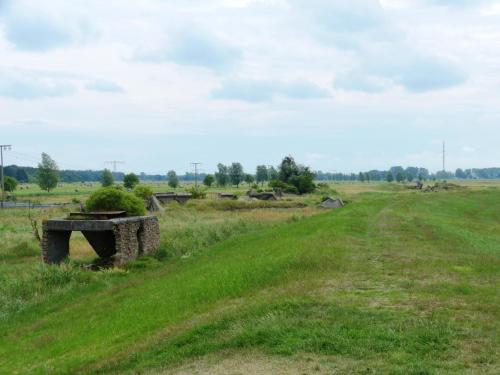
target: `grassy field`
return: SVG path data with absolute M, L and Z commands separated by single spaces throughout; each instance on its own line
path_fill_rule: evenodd
M 462 191 L 431 193 L 414 192 L 396 184 L 334 184 L 335 190 L 350 202 L 344 209 L 324 212 L 314 207 L 322 194 L 292 199 L 284 206 L 232 208 L 207 200 L 169 207 L 160 217 L 162 232 L 161 250 L 153 257 L 142 258 L 121 269 L 92 272 L 77 266 L 94 257 L 82 238 L 76 235 L 71 244 L 72 261 L 63 266 L 41 266 L 25 210 L 4 210 L 0 215 L 0 373 L 72 374 L 76 373 L 227 374 L 239 373 L 308 374 L 352 373 L 369 374 L 500 373 L 499 346 L 500 297 L 497 290 L 500 283 L 500 184 L 475 182 Z M 38 210 L 33 214 L 39 219 L 63 214 L 62 210 Z M 54 201 L 74 197 L 70 191 L 54 192 L 61 195 L 42 197 Z

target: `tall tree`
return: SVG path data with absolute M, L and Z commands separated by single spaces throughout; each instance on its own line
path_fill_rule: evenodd
M 400 183 L 404 181 L 405 180 L 405 176 L 403 172 L 398 172 L 396 175 L 396 181 Z
M 222 187 L 226 186 L 229 182 L 228 167 L 223 164 L 219 163 L 217 166 L 218 170 L 215 174 L 215 178 L 218 186 Z
M 42 153 L 41 156 L 42 160 L 38 165 L 38 183 L 41 189 L 48 192 L 57 186 L 59 179 L 59 174 L 58 167 L 55 161 L 46 153 Z
M 245 174 L 244 180 L 246 184 L 247 183 L 250 187 L 250 183 L 251 185 L 255 180 L 254 176 L 250 174 Z
M 361 182 L 364 182 L 365 181 L 365 177 L 364 173 L 360 172 L 359 172 L 358 176 L 358 180 Z
M 208 187 L 211 187 L 215 180 L 213 175 L 212 175 L 209 174 L 204 177 L 203 184 Z
M 288 183 L 292 177 L 293 176 L 298 176 L 299 174 L 299 168 L 294 160 L 292 156 L 286 156 L 282 161 L 279 167 L 279 180 Z
M 392 173 L 392 172 L 389 171 L 387 174 L 386 178 L 387 182 L 391 183 L 392 182 L 394 181 L 394 177 Z
M 6 192 L 12 192 L 17 188 L 18 182 L 14 177 L 6 176 L 4 182 L 4 187 Z
M 463 179 L 467 178 L 467 174 L 460 168 L 458 168 L 455 173 L 455 177 L 459 179 Z
M 129 173 L 131 174 L 126 174 L 123 179 L 123 183 L 125 188 L 129 189 L 133 189 L 135 186 L 139 184 L 139 179 L 137 175 L 133 173 Z
M 410 182 L 413 180 L 417 179 L 419 174 L 419 168 L 415 167 L 407 167 L 405 171 L 405 175 Z
M 243 182 L 245 176 L 244 173 L 243 168 L 241 164 L 237 162 L 233 162 L 229 168 L 229 174 L 230 180 L 232 185 L 236 185 L 238 187 L 241 182 Z
M 263 186 L 264 182 L 265 182 L 269 180 L 269 176 L 267 167 L 264 165 L 258 165 L 256 171 L 256 179 L 257 183 L 261 183 Z
M 177 188 L 179 184 L 179 180 L 175 171 L 173 170 L 171 170 L 167 172 L 168 184 L 171 188 Z
M 110 170 L 106 169 L 103 170 L 101 177 L 101 185 L 104 187 L 108 187 L 113 185 L 114 183 L 114 179 L 113 175 Z
M 420 181 L 421 180 L 428 180 L 430 178 L 430 174 L 428 170 L 425 168 L 419 168 L 419 173 L 418 173 Z
M 277 180 L 279 178 L 279 174 L 277 170 L 272 165 L 268 170 L 268 174 L 270 182 L 272 180 Z
M 403 176 L 405 171 L 404 168 L 401 166 L 394 166 L 390 168 L 390 172 L 394 175 L 392 176 L 397 176 L 400 172 Z

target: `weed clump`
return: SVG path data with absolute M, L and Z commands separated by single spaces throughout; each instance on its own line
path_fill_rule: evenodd
M 111 187 L 102 188 L 93 193 L 86 202 L 86 207 L 87 211 L 126 211 L 128 216 L 143 216 L 146 212 L 145 204 L 140 198 L 133 194 Z
M 134 189 L 133 191 L 134 195 L 146 201 L 154 194 L 152 189 L 148 186 L 144 185 L 137 185 Z

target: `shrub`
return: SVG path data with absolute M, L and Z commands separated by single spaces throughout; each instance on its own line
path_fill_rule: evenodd
M 179 180 L 177 176 L 175 171 L 171 170 L 167 172 L 168 181 L 168 185 L 172 188 L 177 188 L 179 185 Z
M 210 175 L 206 175 L 203 181 L 203 184 L 208 187 L 211 187 L 215 180 L 214 176 Z
M 114 177 L 112 173 L 107 169 L 106 169 L 102 172 L 101 179 L 101 185 L 104 187 L 108 187 L 113 185 L 114 183 Z
M 152 189 L 151 188 L 151 187 L 144 185 L 139 185 L 135 187 L 133 191 L 134 195 L 146 201 L 154 194 Z
M 283 192 L 293 194 L 299 194 L 299 190 L 293 185 L 285 183 L 279 180 L 274 180 L 270 181 L 269 186 L 275 191 L 281 189 Z
M 126 175 L 125 174 L 123 181 L 124 187 L 128 189 L 132 189 L 137 185 L 139 184 L 139 179 L 137 175 L 133 173 L 131 173 Z
M 93 193 L 86 202 L 86 207 L 87 211 L 126 211 L 128 216 L 141 216 L 145 214 L 146 210 L 143 200 L 131 193 L 125 192 L 112 187 L 102 188 Z
M 188 192 L 193 195 L 192 196 L 193 199 L 205 199 L 206 197 L 206 192 L 205 190 L 194 187 L 193 187 L 188 190 Z
M 18 185 L 18 181 L 14 178 L 9 176 L 6 176 L 4 180 L 4 187 L 6 192 L 12 192 L 16 189 Z

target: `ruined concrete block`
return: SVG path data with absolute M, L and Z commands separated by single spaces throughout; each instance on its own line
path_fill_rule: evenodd
M 104 220 L 78 220 L 56 219 L 48 220 L 43 223 L 42 258 L 45 263 L 56 264 L 65 260 L 69 254 L 69 241 L 72 231 L 81 231 L 92 247 L 101 258 L 109 258 L 114 257 L 115 264 L 123 264 L 140 256 L 152 253 L 160 247 L 160 233 L 158 219 L 154 216 L 145 216 L 143 217 L 133 217 Z

